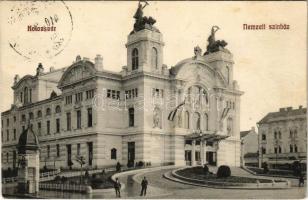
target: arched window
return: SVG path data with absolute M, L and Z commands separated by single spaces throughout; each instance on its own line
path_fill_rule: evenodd
M 28 89 L 26 86 L 24 89 L 24 103 L 28 103 Z
M 151 61 L 152 65 L 156 70 L 158 67 L 158 53 L 156 48 L 154 46 L 152 49 L 152 54 Z
M 281 153 L 282 151 L 281 146 L 278 147 L 278 152 Z
M 274 135 L 274 139 L 277 139 L 277 132 L 275 130 Z
M 132 52 L 132 70 L 137 70 L 139 65 L 138 54 L 138 49 L 134 48 Z
M 208 116 L 206 112 L 204 115 L 204 130 L 209 130 L 208 123 Z
M 209 101 L 207 91 L 204 89 L 202 89 L 202 98 L 203 96 L 202 100 L 203 98 L 203 104 L 204 102 L 207 106 L 209 103 Z
M 38 112 L 37 110 L 37 116 L 38 118 L 42 117 L 42 113 L 40 109 Z
M 185 124 L 184 128 L 189 129 L 189 125 L 190 121 L 189 117 L 189 113 L 187 110 L 185 113 L 185 122 L 184 126 Z
M 29 89 L 29 102 L 32 103 L 32 89 Z
M 51 115 L 51 110 L 52 109 L 48 108 L 46 110 L 46 115 Z
M 294 152 L 297 153 L 298 151 L 297 145 L 295 143 L 294 148 Z
M 111 150 L 111 159 L 115 159 L 116 161 L 117 157 L 117 149 L 113 148 Z
M 57 113 L 61 113 L 61 108 L 58 104 L 58 106 L 56 106 L 55 112 Z
M 33 119 L 34 117 L 33 113 L 31 111 L 29 114 L 29 119 Z
M 129 127 L 133 127 L 134 125 L 134 108 L 129 108 Z
M 193 126 L 194 130 L 200 130 L 200 114 L 196 112 L 194 114 L 194 128 Z
M 229 79 L 230 74 L 230 70 L 228 66 L 226 66 L 226 71 L 227 75 L 226 73 L 228 85 L 230 82 L 230 77 Z
M 227 120 L 227 131 L 228 135 L 231 135 L 232 134 L 233 126 L 233 120 L 230 116 Z
M 279 139 L 281 139 L 282 135 L 281 137 L 281 132 L 279 130 L 278 135 Z

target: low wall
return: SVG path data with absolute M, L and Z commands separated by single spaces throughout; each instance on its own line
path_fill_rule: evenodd
M 91 186 L 82 185 L 78 184 L 69 184 L 51 183 L 40 183 L 39 185 L 39 189 L 45 190 L 60 191 L 72 192 L 87 193 L 91 193 L 92 191 L 92 190 Z
M 288 181 L 278 182 L 273 181 L 270 183 L 244 183 L 238 183 L 222 182 L 208 181 L 204 180 L 194 179 L 182 176 L 177 173 L 180 170 L 182 170 L 186 168 L 185 166 L 185 168 L 177 169 L 172 171 L 171 174 L 176 178 L 185 181 L 193 183 L 195 183 L 203 185 L 207 187 L 219 188 L 232 189 L 283 189 L 290 188 L 292 184 Z

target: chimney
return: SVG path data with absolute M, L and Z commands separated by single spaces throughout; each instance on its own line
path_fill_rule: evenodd
M 287 107 L 287 111 L 291 111 L 292 109 L 292 107 Z
M 42 63 L 39 63 L 37 69 L 36 70 L 36 74 L 37 76 L 43 74 L 44 70 Z
M 50 67 L 50 72 L 56 71 L 55 70 L 55 68 L 54 67 Z
M 253 125 L 251 128 L 251 131 L 255 132 L 255 127 Z
M 75 62 L 77 62 L 81 61 L 81 57 L 82 56 L 78 55 L 77 54 Z
M 95 68 L 100 71 L 104 70 L 103 69 L 103 57 L 99 54 L 97 54 L 95 58 Z
M 281 108 L 280 107 L 279 112 L 284 112 L 285 110 L 285 108 Z
M 301 104 L 299 107 L 300 111 L 303 107 Z

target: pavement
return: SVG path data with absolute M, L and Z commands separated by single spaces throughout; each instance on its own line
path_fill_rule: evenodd
M 306 187 L 292 187 L 291 189 L 279 190 L 260 190 L 232 189 L 221 189 L 209 188 L 185 184 L 176 182 L 163 178 L 164 174 L 177 168 L 159 168 L 153 169 L 147 172 L 141 171 L 130 174 L 124 174 L 118 177 L 121 183 L 125 184 L 125 188 L 121 192 L 121 198 L 133 198 L 162 199 L 204 199 L 303 199 L 306 195 Z M 95 193 L 90 195 L 64 192 L 46 191 L 40 191 L 40 197 L 45 198 L 75 198 L 80 199 L 89 198 L 98 199 L 108 198 L 106 199 L 116 198 L 115 191 L 112 190 L 108 192 Z M 141 180 L 145 175 L 149 183 L 146 197 L 139 197 L 141 188 L 140 184 Z M 255 176 L 243 170 L 238 168 L 239 169 L 231 169 L 233 175 L 250 176 Z

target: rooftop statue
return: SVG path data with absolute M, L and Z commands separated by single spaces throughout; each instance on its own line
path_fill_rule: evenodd
M 137 10 L 135 14 L 134 15 L 135 21 L 134 25 L 134 29 L 131 34 L 135 32 L 137 32 L 144 29 L 148 29 L 158 31 L 155 27 L 152 26 L 156 23 L 156 20 L 150 16 L 150 17 L 143 16 L 143 10 L 149 3 L 145 0 L 141 1 L 139 1 Z M 141 2 L 144 2 L 144 4 L 143 6 Z
M 213 26 L 211 30 L 211 34 L 208 38 L 208 40 L 207 51 L 203 54 L 206 55 L 210 53 L 216 52 L 222 49 L 224 49 L 224 48 L 227 44 L 228 43 L 223 40 L 218 40 L 216 41 L 215 37 L 215 33 L 220 29 L 217 25 Z

